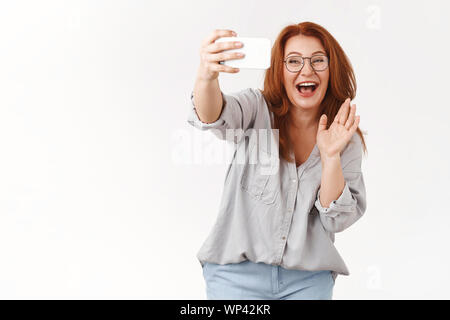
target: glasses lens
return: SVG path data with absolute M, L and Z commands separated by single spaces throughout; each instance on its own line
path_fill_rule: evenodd
M 326 56 L 313 56 L 311 59 L 311 63 L 314 70 L 320 71 L 326 69 L 328 65 L 328 60 Z
M 301 68 L 303 64 L 302 58 L 298 56 L 294 56 L 292 57 L 288 57 L 286 63 L 287 63 L 287 67 L 290 71 L 295 72 L 299 71 Z

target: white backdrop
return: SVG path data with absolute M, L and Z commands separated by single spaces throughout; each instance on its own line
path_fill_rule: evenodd
M 195 148 L 206 147 L 217 152 L 228 147 L 208 133 L 194 129 L 186 121 L 199 59 L 200 42 L 215 29 L 233 29 L 241 36 L 268 37 L 273 41 L 286 24 L 311 21 L 321 24 L 335 36 L 350 58 L 357 76 L 357 113 L 361 115 L 360 128 L 367 133 L 368 156 L 362 159 L 368 206 L 365 216 L 349 229 L 336 235 L 336 244 L 350 271 L 350 276 L 338 276 L 334 292 L 334 299 L 448 299 L 450 282 L 449 213 L 448 119 L 450 115 L 448 100 L 449 45 L 445 43 L 450 25 L 445 14 L 450 8 L 447 1 L 258 1 L 93 1 L 0 1 L 0 298 L 198 299 L 205 299 L 205 284 L 196 254 L 216 219 L 227 165 L 226 156 L 214 163 Z M 242 70 L 237 74 L 221 74 L 219 80 L 223 92 L 233 92 L 249 87 L 262 88 L 264 71 Z

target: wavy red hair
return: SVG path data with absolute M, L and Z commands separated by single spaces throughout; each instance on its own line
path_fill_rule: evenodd
M 284 63 L 283 62 L 285 45 L 288 39 L 297 35 L 311 36 L 320 40 L 329 59 L 329 80 L 327 90 L 324 98 L 321 103 L 319 111 L 317 115 L 317 123 L 322 114 L 327 114 L 327 129 L 330 126 L 343 102 L 349 97 L 353 100 L 356 94 L 356 81 L 353 69 L 348 58 L 339 44 L 331 34 L 326 29 L 319 25 L 311 22 L 303 22 L 298 24 L 288 25 L 281 31 L 274 43 L 271 53 L 271 64 L 265 74 L 263 95 L 267 103 L 269 108 L 274 114 L 274 128 L 279 129 L 279 155 L 289 162 L 294 162 L 294 159 L 289 156 L 289 150 L 292 146 L 288 133 L 288 129 L 290 125 L 289 109 L 291 104 L 284 87 L 283 74 Z M 362 141 L 364 151 L 367 152 L 367 147 L 359 126 L 356 131 L 360 137 Z

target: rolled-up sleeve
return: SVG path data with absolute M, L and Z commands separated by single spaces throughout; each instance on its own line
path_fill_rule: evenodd
M 343 173 L 345 181 L 345 185 L 343 190 L 338 199 L 331 202 L 328 208 L 321 207 L 320 198 L 320 187 L 317 193 L 315 204 L 320 216 L 321 221 L 325 229 L 334 233 L 343 231 L 357 221 L 365 212 L 367 204 L 366 201 L 366 192 L 363 174 L 361 171 L 362 151 L 359 135 L 346 151 L 347 158 L 352 155 L 343 168 Z
M 211 131 L 220 139 L 232 141 L 238 143 L 241 138 L 243 133 L 249 128 L 253 126 L 257 115 L 258 107 L 258 97 L 255 89 L 251 88 L 248 88 L 234 93 L 228 94 L 221 92 L 222 96 L 223 106 L 219 118 L 215 121 L 211 123 L 204 123 L 199 118 L 195 108 L 193 92 L 191 92 L 191 107 L 189 111 L 187 122 L 191 125 L 201 130 L 216 129 Z M 229 130 L 227 136 L 227 130 Z

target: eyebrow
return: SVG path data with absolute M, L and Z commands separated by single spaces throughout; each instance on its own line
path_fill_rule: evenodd
M 313 55 L 317 53 L 319 53 L 326 54 L 326 53 L 320 50 L 319 51 L 315 51 L 315 52 L 311 54 Z M 303 55 L 300 53 L 295 51 L 291 51 L 293 52 L 288 53 L 287 57 L 288 56 L 293 53 L 300 54 L 298 55 Z

